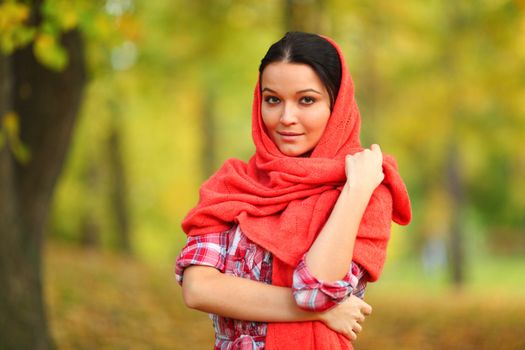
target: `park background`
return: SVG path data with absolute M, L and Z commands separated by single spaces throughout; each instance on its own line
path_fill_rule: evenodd
M 362 116 L 362 144 L 380 143 L 384 152 L 395 155 L 411 196 L 414 221 L 407 227 L 393 225 L 386 266 L 380 281 L 369 285 L 366 300 L 375 308 L 355 346 L 359 349 L 525 349 L 525 111 L 525 0 L 428 1 L 266 0 L 153 0 L 38 0 L 28 1 L 0 0 L 0 349 L 211 349 L 213 339 L 212 324 L 205 314 L 185 308 L 173 272 L 174 262 L 185 240 L 179 222 L 198 199 L 198 186 L 230 156 L 247 160 L 254 151 L 251 139 L 251 106 L 258 66 L 268 47 L 290 29 L 322 33 L 340 43 L 356 86 L 356 97 Z

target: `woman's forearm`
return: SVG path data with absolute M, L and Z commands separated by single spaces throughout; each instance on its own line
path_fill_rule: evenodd
M 342 279 L 346 274 L 352 261 L 354 246 L 360 223 L 373 192 L 384 179 L 384 175 L 382 167 L 383 157 L 379 145 L 373 144 L 370 148 L 354 154 L 345 156 L 345 172 L 347 176 L 347 180 L 330 216 L 323 228 L 307 253 L 306 258 L 306 264 L 311 272 L 317 279 L 325 281 L 333 281 Z
M 183 297 L 188 307 L 234 319 L 265 322 L 294 322 L 320 319 L 318 313 L 301 310 L 295 302 L 290 288 L 281 287 L 265 284 L 260 282 L 224 274 L 213 268 L 204 266 L 192 266 L 185 269 L 183 286 Z
M 316 239 L 307 253 L 305 261 L 311 273 L 320 280 L 327 281 L 334 281 L 342 279 L 347 273 L 352 260 L 355 241 L 361 220 L 371 196 L 370 192 L 356 187 L 352 187 L 347 184 L 343 188 L 329 218 Z

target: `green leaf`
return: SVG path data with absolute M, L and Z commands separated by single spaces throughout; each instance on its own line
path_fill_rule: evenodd
M 31 154 L 29 148 L 18 139 L 11 146 L 11 150 L 12 150 L 15 157 L 20 163 L 25 164 L 30 160 L 31 156 Z
M 59 44 L 56 37 L 45 33 L 40 33 L 37 36 L 33 47 L 34 53 L 39 62 L 51 69 L 56 71 L 60 71 L 64 69 L 68 62 L 68 58 L 66 50 Z
M 18 116 L 15 112 L 11 111 L 10 111 L 6 113 L 5 113 L 2 119 L 2 125 L 9 139 L 18 138 L 19 130 L 19 120 Z
M 26 5 L 14 2 L 7 2 L 0 5 L 0 51 L 6 54 L 10 54 L 17 48 L 25 45 L 33 39 L 34 35 L 34 28 L 28 27 L 25 23 L 29 16 L 29 7 Z
M 8 144 L 15 157 L 19 162 L 23 163 L 27 163 L 30 159 L 31 155 L 29 150 L 26 145 L 24 145 L 20 139 L 19 134 L 19 118 L 17 114 L 13 111 L 9 111 L 3 116 L 2 121 L 2 132 L 0 132 L 0 148 L 3 143 L 4 137 L 3 135 L 4 131 L 8 140 Z

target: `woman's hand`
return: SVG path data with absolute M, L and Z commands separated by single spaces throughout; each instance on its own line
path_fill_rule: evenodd
M 351 155 L 347 155 L 345 161 L 345 170 L 347 178 L 346 185 L 351 188 L 364 191 L 371 194 L 379 184 L 383 181 L 384 177 L 382 166 L 383 157 L 379 145 L 373 144 L 370 149 L 365 149 L 362 151 Z
M 333 308 L 320 314 L 320 320 L 328 327 L 334 331 L 340 333 L 352 341 L 357 338 L 357 334 L 361 332 L 362 328 L 361 323 L 365 320 L 365 316 L 371 315 L 372 307 L 361 299 L 351 294 L 345 301 Z

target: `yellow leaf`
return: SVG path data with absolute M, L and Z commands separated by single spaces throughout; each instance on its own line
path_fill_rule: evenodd
M 19 117 L 14 111 L 10 111 L 5 113 L 2 119 L 2 129 L 5 130 L 5 136 L 12 151 L 18 161 L 22 163 L 27 163 L 30 159 L 31 156 L 30 151 L 21 141 L 19 135 Z M 4 137 L 3 132 L 0 132 L 0 147 L 2 146 L 4 141 Z
M 15 112 L 11 111 L 8 111 L 3 117 L 2 124 L 3 122 L 3 127 L 5 130 L 9 138 L 17 138 L 19 133 L 19 123 L 18 116 Z
M 49 68 L 58 71 L 64 69 L 68 61 L 67 51 L 61 46 L 59 44 L 54 36 L 44 33 L 39 33 L 35 40 L 35 44 L 33 48 L 35 55 L 40 62 Z
M 54 44 L 55 46 L 55 38 L 51 35 L 44 33 L 39 33 L 35 40 L 35 46 L 37 51 L 45 50 L 50 49 Z
M 67 31 L 72 29 L 77 25 L 78 21 L 78 18 L 77 13 L 73 10 L 70 9 L 63 14 L 62 21 L 62 26 L 66 32 Z
M 29 7 L 23 4 L 10 2 L 0 4 L 0 29 L 4 30 L 10 27 L 15 26 L 28 19 L 29 14 Z
M 10 54 L 14 49 L 27 43 L 31 38 L 30 28 L 24 23 L 29 16 L 29 8 L 27 5 L 11 2 L 0 4 L 0 50 L 6 54 Z

